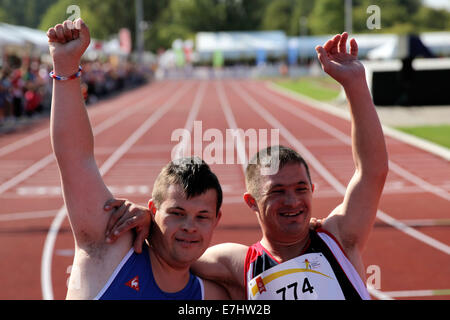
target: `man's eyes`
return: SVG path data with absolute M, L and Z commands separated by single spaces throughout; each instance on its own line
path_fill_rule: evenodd
M 168 211 L 168 214 L 181 217 L 185 215 L 185 213 L 176 211 Z M 198 215 L 195 217 L 202 220 L 204 219 L 208 219 L 211 217 L 207 215 Z
M 269 194 L 280 194 L 284 193 L 284 190 L 282 189 L 277 189 L 273 190 L 271 190 L 270 189 Z M 296 192 L 307 192 L 308 190 L 308 188 L 304 187 L 300 187 L 302 188 L 295 188 Z
M 284 192 L 284 190 L 278 189 L 274 189 L 276 190 L 272 190 L 268 193 L 271 194 L 280 194 Z

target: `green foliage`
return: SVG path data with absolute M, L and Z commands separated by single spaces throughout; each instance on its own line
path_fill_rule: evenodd
M 6 23 L 10 22 L 9 19 L 9 18 L 6 12 L 3 8 L 0 8 L 0 22 L 4 22 Z
M 146 48 L 154 51 L 161 47 L 169 47 L 176 38 L 193 38 L 196 32 L 203 31 L 268 30 L 282 30 L 291 36 L 299 35 L 301 30 L 300 21 L 301 16 L 307 18 L 307 24 L 302 28 L 309 34 L 332 34 L 344 31 L 344 0 L 170 0 L 143 0 L 144 12 L 144 20 L 149 22 L 149 27 L 145 32 Z M 0 21 L 32 27 L 38 27 L 44 31 L 70 16 L 65 12 L 68 6 L 74 4 L 80 6 L 82 17 L 89 26 L 94 38 L 106 39 L 124 27 L 130 29 L 133 40 L 135 36 L 135 0 L 122 1 L 116 0 L 0 0 Z M 450 12 L 424 7 L 421 0 L 353 0 L 353 32 L 358 33 L 393 32 L 397 33 L 450 30 Z M 381 30 L 368 30 L 366 24 L 369 15 L 366 11 L 368 6 L 374 4 L 381 8 Z
M 262 28 L 265 30 L 282 30 L 286 32 L 286 33 L 290 33 L 290 18 L 293 10 L 292 5 L 292 1 L 288 0 L 274 0 L 266 7 L 265 14 L 262 23 Z
M 0 12 L 5 12 L 2 14 L 0 13 L 0 21 L 9 23 L 13 24 L 24 25 L 34 28 L 38 26 L 41 18 L 51 4 L 55 2 L 55 0 L 0 0 Z
M 315 34 L 321 34 L 340 33 L 344 31 L 344 1 L 328 0 L 314 0 L 315 5 L 309 17 L 310 21 L 309 25 L 312 33 Z
M 106 29 L 104 24 L 106 19 L 99 19 L 99 15 L 97 10 L 94 11 L 91 7 L 92 0 L 60 0 L 54 4 L 48 9 L 43 18 L 39 26 L 40 30 L 47 30 L 51 27 L 68 19 L 71 14 L 66 14 L 67 8 L 71 5 L 76 5 L 80 7 L 80 11 L 81 17 L 86 23 L 89 27 L 92 37 L 97 38 L 105 38 L 111 34 L 108 29 Z M 101 8 L 97 8 L 95 9 L 101 10 Z

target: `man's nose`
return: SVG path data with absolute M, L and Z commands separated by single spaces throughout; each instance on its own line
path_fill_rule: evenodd
M 182 229 L 187 232 L 191 233 L 196 231 L 197 229 L 196 224 L 193 217 L 191 217 L 187 215 L 183 221 L 182 225 Z
M 301 202 L 302 200 L 300 196 L 293 191 L 288 191 L 285 193 L 284 204 L 287 206 L 294 207 L 298 206 Z

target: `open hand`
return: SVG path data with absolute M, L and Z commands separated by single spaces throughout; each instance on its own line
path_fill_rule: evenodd
M 345 31 L 342 35 L 338 34 L 326 42 L 324 46 L 317 46 L 316 49 L 318 57 L 324 71 L 337 81 L 342 85 L 345 86 L 354 81 L 358 81 L 365 80 L 365 74 L 364 67 L 361 62 L 357 59 L 358 55 L 358 46 L 355 39 L 350 39 L 350 51 L 347 53 L 347 44 L 348 35 Z
M 142 245 L 144 241 L 148 236 L 151 223 L 151 215 L 149 210 L 145 207 L 134 204 L 124 199 L 112 199 L 105 202 L 104 210 L 108 212 L 114 210 L 112 213 L 107 225 L 105 237 L 108 243 L 112 243 L 125 233 L 134 229 L 136 232 L 136 237 L 134 241 L 134 248 L 135 252 L 140 253 L 142 252 Z

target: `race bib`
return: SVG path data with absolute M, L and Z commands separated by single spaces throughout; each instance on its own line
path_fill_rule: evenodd
M 308 253 L 290 260 L 269 269 L 263 272 L 248 282 L 247 292 L 249 300 L 341 300 L 345 299 L 342 290 L 332 269 L 328 261 L 321 253 Z

